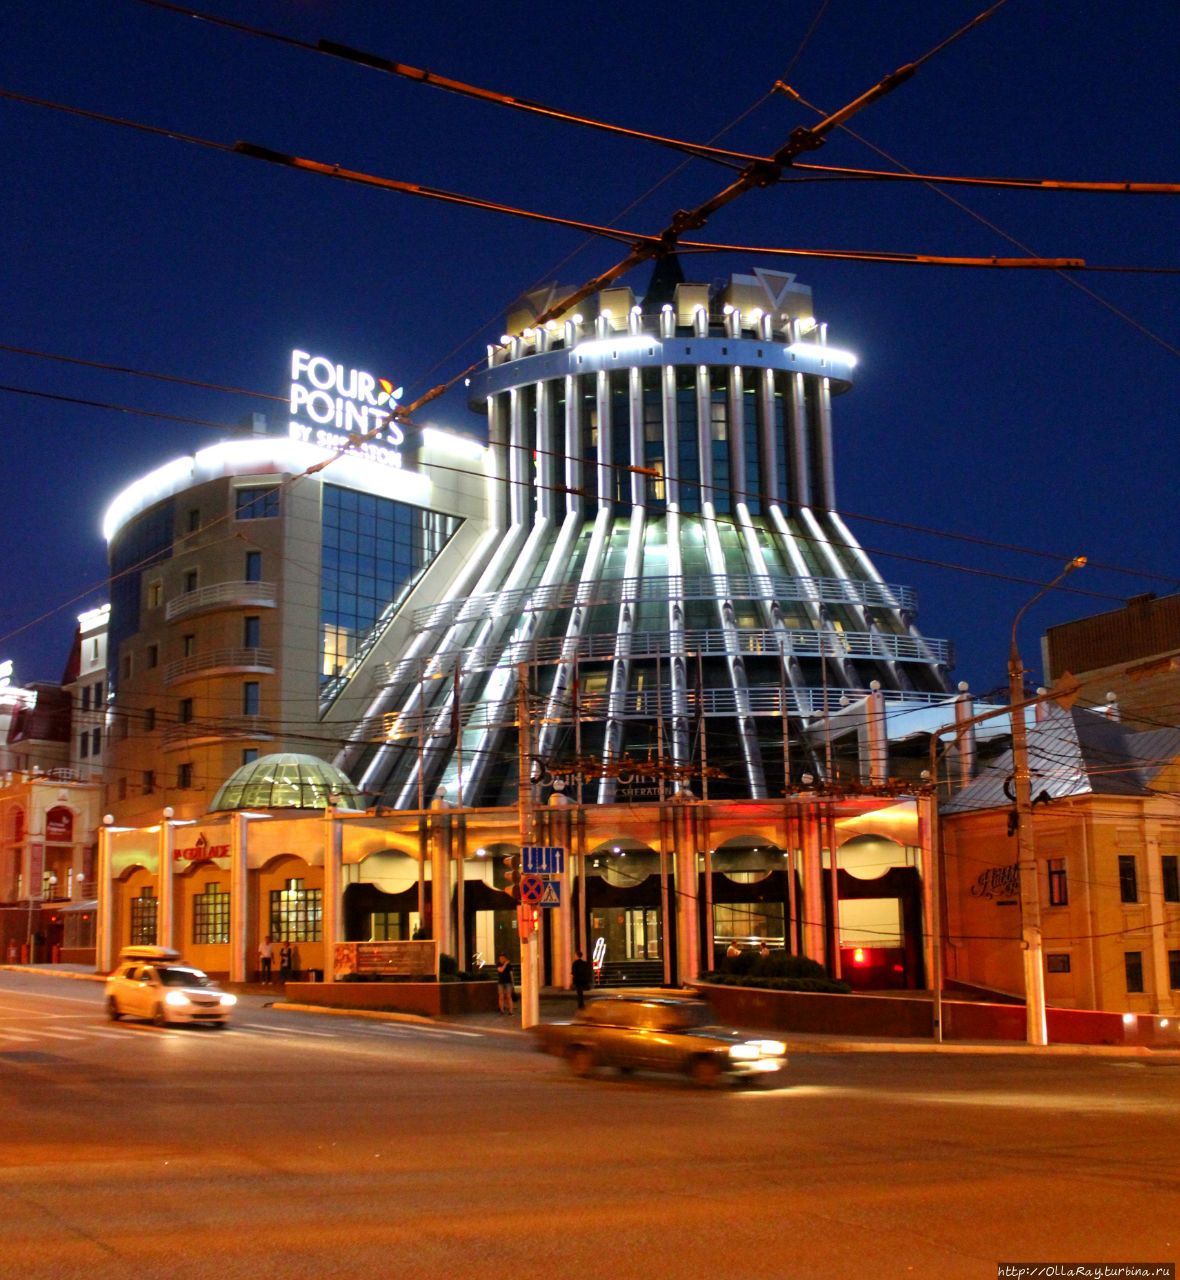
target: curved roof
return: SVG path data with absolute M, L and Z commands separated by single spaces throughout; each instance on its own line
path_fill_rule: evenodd
M 335 807 L 360 811 L 365 807 L 360 792 L 342 771 L 333 764 L 313 756 L 293 753 L 276 753 L 263 756 L 238 768 L 218 790 L 210 806 L 210 812 L 250 809 L 324 809 L 335 796 Z

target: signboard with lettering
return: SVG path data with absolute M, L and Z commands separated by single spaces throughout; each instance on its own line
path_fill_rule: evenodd
M 1017 898 L 1020 890 L 1019 866 L 1015 863 L 1009 866 L 988 868 L 980 872 L 970 890 L 971 896 L 991 900 L 1009 901 Z
M 378 975 L 391 978 L 419 979 L 437 977 L 437 943 L 433 940 L 396 941 L 336 943 L 334 953 L 335 973 L 338 978 L 354 975 Z
M 404 437 L 401 427 L 389 418 L 404 390 L 387 379 L 334 362 L 329 358 L 296 349 L 291 354 L 290 413 L 289 438 L 334 450 L 345 450 L 385 466 L 401 468 Z
M 66 842 L 72 842 L 74 829 L 74 815 L 72 810 L 63 806 L 55 806 L 47 811 L 45 818 L 45 837 L 47 841 Z
M 173 851 L 174 861 L 187 862 L 196 862 L 217 859 L 228 859 L 230 855 L 230 846 L 228 842 L 220 843 L 212 843 L 202 831 L 192 842 L 181 845 L 179 837 Z

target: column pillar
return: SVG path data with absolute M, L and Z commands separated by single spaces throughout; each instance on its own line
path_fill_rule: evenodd
M 336 981 L 335 946 L 341 939 L 343 878 L 342 857 L 342 829 L 333 807 L 330 803 L 324 810 L 324 878 L 322 905 L 322 941 L 324 960 L 323 972 L 325 982 Z
M 96 915 L 96 972 L 107 973 L 113 968 L 114 892 L 111 873 L 110 829 L 114 820 L 112 815 L 108 814 L 103 817 L 97 832 L 96 898 L 98 903 Z
M 248 899 L 247 839 L 248 820 L 242 813 L 234 812 L 230 819 L 230 912 L 231 916 L 229 970 L 230 982 L 245 983 L 249 978 L 248 954 L 250 913 Z
M 436 941 L 438 954 L 453 954 L 451 913 L 450 908 L 451 884 L 451 822 L 449 814 L 445 813 L 446 801 L 440 798 L 432 803 L 429 838 L 431 869 L 430 903 L 431 907 L 431 936 Z
M 697 853 L 692 809 L 689 796 L 679 793 L 670 806 L 676 890 L 676 932 L 678 948 L 678 980 L 681 984 L 701 977 L 699 880 L 697 865 Z
M 158 864 L 157 871 L 157 945 L 170 948 L 175 947 L 174 897 L 175 893 L 175 883 L 173 859 L 174 829 L 172 824 L 173 810 L 170 806 L 164 808 L 157 841 Z
M 803 926 L 803 950 L 807 957 L 823 964 L 825 959 L 824 932 L 824 898 L 822 886 L 822 826 L 817 802 L 811 799 L 803 810 L 801 817 L 803 860 L 804 917 Z

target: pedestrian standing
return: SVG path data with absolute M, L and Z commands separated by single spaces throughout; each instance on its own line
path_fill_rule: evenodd
M 293 948 L 290 942 L 284 942 L 280 950 L 280 972 L 281 980 L 285 983 L 291 980 L 293 973 Z
M 499 1013 L 504 1014 L 512 1014 L 514 1010 L 514 981 L 511 963 L 506 955 L 501 954 L 497 961 L 497 978 Z
M 591 963 L 585 959 L 581 950 L 576 950 L 571 969 L 571 978 L 576 994 L 578 1008 L 585 1008 L 585 992 L 593 985 L 593 969 Z
M 273 959 L 273 937 L 267 934 L 258 949 L 258 954 L 261 982 L 267 984 L 271 982 Z

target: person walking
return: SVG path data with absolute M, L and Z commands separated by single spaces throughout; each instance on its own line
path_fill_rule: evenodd
M 514 1010 L 514 982 L 511 963 L 506 955 L 501 954 L 497 961 L 497 980 L 499 1011 L 502 1014 L 512 1014 Z
M 267 934 L 258 949 L 258 954 L 260 974 L 260 981 L 265 984 L 271 983 L 273 960 L 273 937 Z
M 571 969 L 571 978 L 576 994 L 578 1008 L 585 1008 L 585 992 L 593 985 L 593 969 L 591 963 L 585 959 L 581 950 L 576 950 Z

